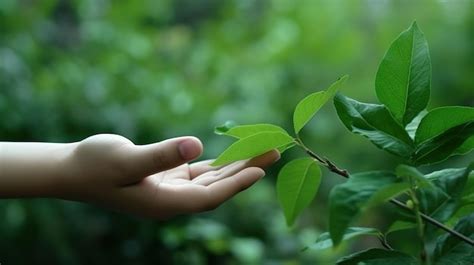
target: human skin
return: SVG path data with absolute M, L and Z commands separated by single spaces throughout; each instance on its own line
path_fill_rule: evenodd
M 0 142 L 0 198 L 31 198 L 37 197 L 56 198 L 95 204 L 140 216 L 161 219 L 165 219 L 178 215 L 212 210 L 234 195 L 250 186 L 263 177 L 265 173 L 263 169 L 279 159 L 278 151 L 272 151 L 250 160 L 236 162 L 222 167 L 210 167 L 211 160 L 194 163 L 187 163 L 202 155 L 203 147 L 199 139 L 189 136 L 169 139 L 161 142 L 145 145 L 135 145 L 130 140 L 118 135 L 102 134 L 89 137 L 79 142 L 62 144 L 54 143 L 28 143 Z

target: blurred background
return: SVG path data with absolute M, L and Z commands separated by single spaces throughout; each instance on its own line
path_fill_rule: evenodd
M 474 105 L 474 0 L 414 1 L 365 0 L 341 1 L 234 0 L 230 1 L 204 0 L 119 1 L 101 0 L 62 1 L 0 0 L 0 141 L 36 141 L 73 142 L 97 133 L 113 133 L 125 136 L 139 145 L 181 135 L 195 135 L 201 138 L 205 146 L 203 159 L 215 157 L 230 144 L 231 140 L 213 134 L 213 128 L 230 119 L 240 124 L 275 123 L 291 130 L 293 107 L 305 95 L 325 88 L 343 74 L 351 75 L 342 93 L 366 102 L 375 102 L 374 79 L 378 64 L 392 41 L 416 19 L 429 42 L 433 68 L 431 108 L 446 105 Z M 212 212 L 190 216 L 182 216 L 166 222 L 141 219 L 79 203 L 45 199 L 0 200 L 0 264 L 329 264 L 342 255 L 361 248 L 380 246 L 376 240 L 365 238 L 345 245 L 336 251 L 300 251 L 327 228 L 327 197 L 331 187 L 343 179 L 326 171 L 318 196 L 293 228 L 287 228 L 275 194 L 276 173 L 287 160 L 304 154 L 296 150 L 289 152 L 271 169 L 263 180 Z M 374 147 L 362 137 L 351 135 L 339 121 L 332 105 L 328 104 L 302 132 L 302 137 L 313 149 L 353 172 L 375 169 L 392 169 L 400 161 Z M 389 206 L 373 210 L 357 224 L 386 228 L 391 222 Z M 428 171 L 445 167 L 465 165 L 470 157 L 456 158 L 423 170 Z M 393 245 L 410 249 L 409 234 L 392 238 Z

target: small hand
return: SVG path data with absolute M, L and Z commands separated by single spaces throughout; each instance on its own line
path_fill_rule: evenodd
M 97 135 L 88 138 L 78 143 L 69 159 L 71 170 L 65 182 L 69 188 L 59 196 L 66 199 L 91 202 L 122 211 L 144 216 L 163 219 L 180 214 L 200 212 L 213 209 L 237 193 L 249 187 L 265 174 L 262 168 L 270 165 L 278 159 L 279 155 L 276 150 L 250 160 L 237 162 L 221 167 L 210 167 L 211 160 L 189 164 L 185 163 L 200 156 L 203 148 L 201 142 L 197 138 L 191 137 L 174 138 L 153 144 L 140 146 L 134 144 L 127 139 L 117 135 Z

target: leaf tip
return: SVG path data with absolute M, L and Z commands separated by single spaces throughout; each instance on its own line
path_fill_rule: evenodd
M 214 128 L 214 133 L 218 135 L 222 135 L 224 134 L 232 128 L 238 125 L 237 124 L 235 121 L 229 120 L 223 124 Z

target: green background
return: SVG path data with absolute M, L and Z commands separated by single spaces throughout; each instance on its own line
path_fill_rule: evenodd
M 361 0 L 347 1 L 217 0 L 141 1 L 53 1 L 1 0 L 0 8 L 0 141 L 38 141 L 73 142 L 97 133 L 116 133 L 142 144 L 182 135 L 194 135 L 201 138 L 205 147 L 203 158 L 213 158 L 226 148 L 230 140 L 213 134 L 213 128 L 230 119 L 240 124 L 259 123 L 275 123 L 291 130 L 293 108 L 300 99 L 311 92 L 323 89 L 345 73 L 351 75 L 342 92 L 361 101 L 375 102 L 374 80 L 378 64 L 392 40 L 416 19 L 429 42 L 433 68 L 431 108 L 446 105 L 474 106 L 474 0 L 418 1 Z M 354 250 L 379 246 L 377 240 L 365 238 L 334 251 L 299 251 L 327 229 L 327 196 L 331 187 L 343 179 L 326 171 L 317 199 L 291 229 L 287 228 L 275 194 L 276 171 L 288 160 L 304 154 L 296 150 L 288 153 L 271 169 L 263 180 L 212 212 L 176 218 L 166 222 L 140 219 L 80 203 L 44 199 L 0 200 L 0 264 L 258 264 L 331 264 L 335 258 Z M 396 158 L 379 150 L 361 137 L 351 135 L 338 119 L 333 107 L 328 104 L 302 132 L 302 138 L 315 150 L 353 172 L 375 169 L 392 169 L 398 164 Z M 390 206 L 369 212 L 358 224 L 384 228 L 390 224 Z M 394 246 L 411 251 L 410 234 L 401 234 L 392 238 Z M 452 159 L 421 171 L 465 165 L 469 157 Z

